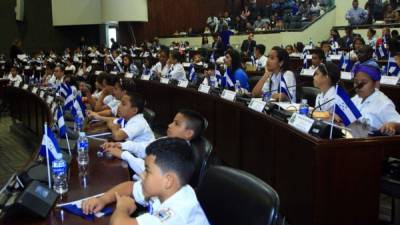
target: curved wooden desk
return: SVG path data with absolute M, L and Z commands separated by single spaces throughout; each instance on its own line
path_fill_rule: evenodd
M 146 98 L 148 107 L 156 111 L 155 123 L 165 126 L 170 122 L 177 111 L 182 108 L 194 109 L 204 115 L 209 120 L 209 126 L 206 132 L 206 136 L 213 144 L 215 150 L 220 158 L 229 165 L 252 173 L 274 187 L 280 196 L 281 204 L 281 210 L 291 224 L 302 225 L 345 224 L 353 224 L 376 225 L 378 220 L 379 185 L 381 172 L 381 163 L 386 155 L 400 155 L 399 143 L 400 137 L 383 137 L 360 139 L 321 140 L 295 130 L 287 124 L 279 121 L 267 115 L 256 112 L 239 103 L 235 103 L 224 100 L 217 96 L 200 93 L 196 90 L 171 86 L 152 81 L 136 80 L 138 89 Z
M 57 203 L 69 202 L 101 193 L 106 191 L 117 184 L 129 180 L 129 174 L 127 169 L 121 166 L 121 160 L 114 159 L 110 160 L 103 158 L 99 158 L 95 155 L 101 142 L 93 140 L 89 140 L 90 144 L 90 161 L 87 178 L 88 186 L 84 189 L 79 178 L 79 172 L 76 159 L 76 151 L 73 151 L 73 158 L 71 162 L 69 173 L 69 190 L 66 196 Z M 32 131 L 40 138 L 43 134 L 43 125 L 46 120 L 50 124 L 52 124 L 53 117 L 49 107 L 46 102 L 36 95 L 27 90 L 11 87 L 7 87 L 6 93 L 11 105 L 11 116 L 21 121 L 25 127 Z M 94 224 L 67 212 L 64 212 L 55 207 L 50 213 L 47 219 L 34 219 L 28 216 L 20 217 L 13 217 L 7 218 L 2 221 L 0 219 L 0 224 L 8 224 L 12 225 L 25 224 L 33 224 L 38 225 L 45 224 L 49 225 L 66 224 L 80 225 L 81 224 Z M 110 217 L 105 217 L 95 220 L 95 224 L 108 224 Z M 36 156 L 32 156 L 33 161 Z

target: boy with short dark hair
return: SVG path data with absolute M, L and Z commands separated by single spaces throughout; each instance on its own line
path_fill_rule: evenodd
M 163 138 L 157 140 L 149 145 L 146 149 L 147 156 L 145 160 L 146 169 L 142 175 L 142 180 L 135 183 L 131 182 L 126 182 L 119 185 L 106 192 L 103 196 L 87 200 L 82 203 L 82 210 L 86 214 L 99 212 L 106 205 L 116 201 L 116 208 L 111 218 L 110 224 L 128 224 L 151 225 L 156 224 L 185 225 L 183 224 L 209 225 L 208 221 L 198 201 L 194 190 L 187 184 L 192 176 L 194 170 L 194 166 L 193 162 L 194 158 L 190 147 L 185 140 L 174 138 Z M 149 208 L 149 212 L 135 218 L 129 217 L 136 209 L 135 201 L 140 204 Z M 133 199 L 128 196 L 132 195 Z

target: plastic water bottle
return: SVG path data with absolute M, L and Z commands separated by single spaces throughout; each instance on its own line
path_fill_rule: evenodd
M 235 85 L 235 91 L 236 93 L 240 93 L 241 92 L 241 88 L 240 81 L 238 80 L 236 80 Z
M 83 124 L 83 119 L 81 117 L 77 116 L 75 116 L 74 121 L 74 131 L 76 132 L 80 132 L 82 130 Z
M 53 161 L 52 164 L 52 172 L 53 184 L 53 188 L 55 192 L 61 195 L 67 192 L 68 191 L 67 172 L 67 164 L 65 160 L 61 157 L 60 158 Z
M 84 166 L 88 165 L 89 161 L 89 151 L 88 153 L 89 143 L 87 137 L 85 136 L 85 132 L 80 132 L 79 135 L 79 137 L 77 141 L 77 151 L 78 155 L 77 157 L 78 165 L 80 166 Z
M 299 114 L 303 115 L 308 116 L 309 112 L 309 108 L 308 104 L 307 99 L 302 99 L 301 102 L 299 109 Z
M 311 36 L 309 39 L 309 45 L 312 50 L 314 47 L 314 46 Z
M 214 76 L 210 76 L 210 86 L 212 87 L 216 87 L 217 81 L 216 77 Z

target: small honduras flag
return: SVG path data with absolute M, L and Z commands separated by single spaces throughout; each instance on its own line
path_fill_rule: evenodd
M 388 52 L 386 48 L 385 49 L 385 44 L 381 44 L 378 48 L 375 49 L 375 55 L 376 55 L 378 59 L 382 59 L 388 57 Z
M 71 110 L 71 112 L 74 118 L 76 118 L 77 117 L 82 119 L 83 120 L 86 114 L 86 108 L 82 101 L 80 96 L 77 96 L 75 100 L 74 101 L 73 106 Z
M 336 88 L 336 93 L 334 109 L 335 113 L 336 114 L 340 117 L 344 125 L 347 126 L 354 122 L 355 121 L 362 116 L 360 112 L 343 88 L 337 85 Z
M 232 73 L 231 69 L 229 68 L 227 68 L 225 72 L 223 78 L 222 76 L 221 85 L 222 87 L 226 87 L 230 88 L 234 87 L 234 82 L 236 82 L 236 81 L 233 76 Z
M 281 75 L 280 86 L 280 93 L 282 93 L 286 95 L 286 97 L 287 95 L 290 102 L 291 102 L 293 98 L 292 97 L 289 91 L 285 80 L 283 75 Z
M 189 80 L 192 81 L 195 79 L 195 69 L 193 64 L 191 64 L 189 68 Z
M 252 54 L 251 57 L 250 57 L 252 65 L 253 65 L 257 64 L 254 62 L 256 61 L 254 56 Z
M 142 66 L 143 70 L 143 75 L 150 75 L 150 69 L 145 66 L 145 65 Z
M 61 154 L 59 146 L 56 138 L 54 134 L 50 128 L 46 126 L 47 131 L 47 135 L 46 137 L 46 132 L 43 136 L 43 138 L 40 150 L 39 155 L 45 158 L 46 158 L 46 147 L 48 150 L 49 156 L 49 160 L 50 166 L 55 159 L 59 159 L 62 158 L 62 154 Z
M 308 69 L 308 63 L 307 54 L 309 53 L 305 52 L 303 54 L 303 67 L 304 69 Z
M 74 98 L 73 94 L 72 89 L 71 87 L 64 83 L 63 83 L 59 86 L 58 90 L 62 97 L 65 99 L 64 104 L 64 109 L 69 109 L 71 108 L 73 104 Z
M 349 54 L 344 53 L 341 57 L 339 63 L 339 68 L 343 71 L 350 72 L 352 68 L 352 64 L 350 60 Z
M 65 137 L 67 131 L 67 127 L 66 127 L 64 118 L 61 110 L 59 109 L 57 109 L 57 125 L 59 129 L 59 136 L 60 138 Z
M 210 61 L 211 63 L 215 63 L 215 54 L 213 51 L 210 57 Z
M 387 70 L 387 75 L 390 76 L 398 76 L 399 72 L 400 72 L 400 68 L 397 64 L 394 58 L 395 57 L 390 57 L 390 53 L 389 56 Z
M 215 71 L 215 75 L 218 83 L 220 86 L 222 81 L 222 76 L 219 70 L 217 68 Z
M 121 117 L 122 118 L 118 118 L 116 122 L 119 126 L 120 125 L 121 128 L 124 128 L 126 124 L 126 123 L 125 119 Z

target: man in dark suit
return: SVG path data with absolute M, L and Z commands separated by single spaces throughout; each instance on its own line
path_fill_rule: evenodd
M 254 39 L 254 34 L 249 32 L 248 39 L 243 41 L 241 47 L 242 54 L 249 57 L 253 55 L 254 54 L 254 50 L 256 45 L 256 41 L 252 39 Z

